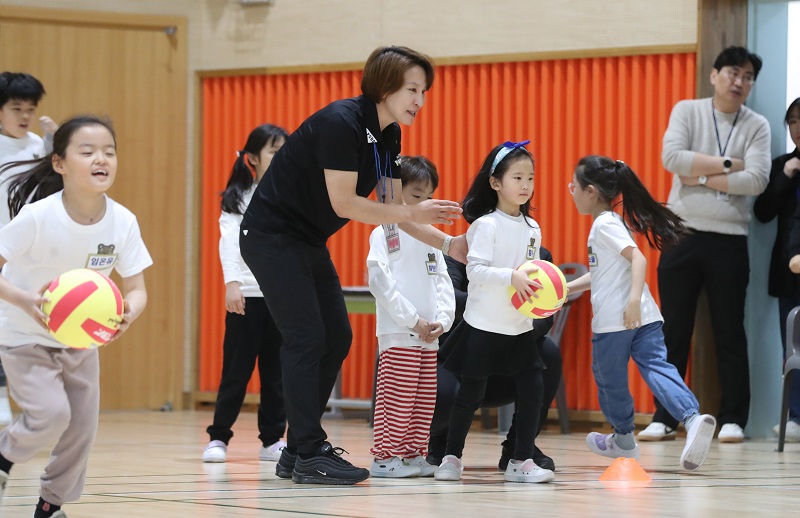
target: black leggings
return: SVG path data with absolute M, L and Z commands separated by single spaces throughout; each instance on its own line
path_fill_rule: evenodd
M 440 459 L 445 455 L 451 412 L 460 385 L 457 377 L 439 365 L 437 371 L 437 400 L 430 431 L 429 453 L 432 458 Z M 548 336 L 540 344 L 540 355 L 547 368 L 541 371 L 543 385 L 542 400 L 534 436 L 538 436 L 546 422 L 547 412 L 556 394 L 561 381 L 562 371 L 562 362 L 560 350 Z M 482 403 L 478 406 L 489 407 L 501 406 L 516 402 L 516 386 L 513 378 L 506 376 L 490 376 L 487 381 Z M 517 432 L 516 419 L 516 411 L 506 438 L 507 443 L 511 448 L 515 447 Z M 474 413 L 469 415 L 470 424 Z M 533 440 L 529 444 L 532 449 Z

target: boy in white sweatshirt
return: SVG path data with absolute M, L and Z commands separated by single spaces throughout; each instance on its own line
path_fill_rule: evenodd
M 399 478 L 418 476 L 432 476 L 436 467 L 425 462 L 430 425 L 435 405 L 438 337 L 451 328 L 455 313 L 455 295 L 442 252 L 413 238 L 394 225 L 376 227 L 370 237 L 370 249 L 367 259 L 370 291 L 376 299 L 377 333 L 380 353 L 378 369 L 374 421 L 374 444 L 370 452 L 375 458 L 370 469 L 370 475 L 374 477 Z M 405 204 L 412 205 L 431 198 L 438 184 L 438 175 L 434 164 L 423 157 L 403 157 L 401 164 L 402 195 Z

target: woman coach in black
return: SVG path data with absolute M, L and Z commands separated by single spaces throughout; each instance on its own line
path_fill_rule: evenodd
M 289 138 L 273 159 L 271 165 L 258 186 L 242 221 L 240 239 L 241 253 L 259 283 L 269 309 L 283 337 L 281 360 L 287 419 L 289 424 L 288 445 L 276 467 L 276 475 L 298 483 L 353 484 L 369 478 L 369 471 L 352 465 L 341 457 L 342 449 L 331 447 L 320 421 L 341 366 L 349 351 L 352 335 L 340 282 L 326 246 L 327 239 L 352 219 L 369 224 L 400 224 L 410 235 L 465 261 L 466 243 L 463 238 L 452 239 L 429 224 L 451 224 L 462 212 L 456 202 L 431 200 L 412 206 L 402 204 L 398 159 L 400 151 L 400 124 L 412 124 L 435 77 L 431 59 L 408 48 L 391 46 L 373 50 L 364 67 L 360 97 L 336 101 L 310 116 Z M 392 228 L 387 228 L 387 239 L 392 250 Z M 378 202 L 366 198 L 376 189 Z

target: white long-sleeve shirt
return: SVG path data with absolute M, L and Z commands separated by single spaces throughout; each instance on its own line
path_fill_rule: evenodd
M 263 297 L 262 293 L 256 280 L 250 269 L 241 257 L 239 242 L 240 225 L 243 219 L 242 215 L 222 211 L 219 220 L 220 230 L 219 253 L 222 266 L 224 281 L 226 285 L 231 282 L 238 282 L 242 293 L 244 297 Z M 246 207 L 253 195 L 255 185 L 251 189 L 244 193 L 242 206 Z
M 526 317 L 514 308 L 509 293 L 513 271 L 525 261 L 540 259 L 541 231 L 537 222 L 531 218 L 525 218 L 521 215 L 514 217 L 496 210 L 475 220 L 467 231 L 467 238 L 469 249 L 467 256 L 468 295 L 465 309 L 464 318 L 470 326 L 485 331 L 508 335 L 517 335 L 530 331 L 533 325 L 531 319 Z
M 455 298 L 453 286 L 448 274 L 443 254 L 438 250 L 419 241 L 399 229 L 400 250 L 389 254 L 383 227 L 376 227 L 371 234 L 367 262 L 370 290 L 376 300 L 377 334 L 382 349 L 391 344 L 406 342 L 405 345 L 434 349 L 438 347 L 438 339 L 431 343 L 424 343 L 412 329 L 422 317 L 430 323 L 437 322 L 443 326 L 445 332 L 450 330 L 455 317 Z M 392 335 L 404 335 L 407 340 L 394 340 Z

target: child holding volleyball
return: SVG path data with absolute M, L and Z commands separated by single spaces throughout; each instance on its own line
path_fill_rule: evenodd
M 674 367 L 666 359 L 667 352 L 662 331 L 663 318 L 645 282 L 646 260 L 631 236 L 631 230 L 644 235 L 650 245 L 660 249 L 674 245 L 688 232 L 680 217 L 653 199 L 634 173 L 625 163 L 600 156 L 586 156 L 579 161 L 569 188 L 579 214 L 590 214 L 594 219 L 588 238 L 589 273 L 567 284 L 572 292 L 591 290 L 593 344 L 592 363 L 601 409 L 615 431 L 608 435 L 592 432 L 585 438 L 591 452 L 608 457 L 638 458 L 639 450 L 634 438 L 634 403 L 628 388 L 628 365 L 630 357 L 635 361 L 643 378 L 655 396 L 677 421 L 683 421 L 687 433 L 687 440 L 679 463 L 685 470 L 695 470 L 704 463 L 716 426 L 716 419 L 710 415 L 700 415 L 698 402 Z M 613 211 L 617 197 L 621 197 L 623 217 Z
M 243 150 L 238 153 L 225 190 L 222 194 L 222 211 L 219 219 L 220 231 L 219 251 L 226 290 L 226 313 L 222 371 L 215 407 L 213 422 L 207 429 L 210 441 L 203 452 L 203 462 L 225 462 L 228 443 L 233 436 L 232 427 L 238 416 L 245 398 L 247 387 L 257 361 L 261 386 L 258 419 L 259 438 L 262 445 L 259 451 L 259 460 L 278 461 L 286 444 L 282 439 L 286 428 L 280 361 L 281 336 L 267 308 L 262 293 L 254 276 L 241 257 L 239 246 L 239 232 L 244 210 L 249 203 L 258 182 L 264 175 L 274 155 L 289 136 L 284 129 L 270 124 L 262 124 L 251 131 Z
M 27 461 L 48 444 L 56 443 L 41 479 L 40 498 L 33 517 L 66 516 L 60 506 L 80 497 L 84 484 L 89 454 L 96 434 L 99 408 L 99 362 L 97 349 L 70 349 L 56 341 L 46 330 L 46 318 L 40 307 L 46 300 L 42 294 L 45 286 L 64 272 L 80 268 L 90 268 L 107 275 L 116 270 L 122 278 L 123 318 L 115 338 L 125 331 L 144 309 L 147 299 L 143 270 L 153 263 L 142 240 L 136 216 L 104 194 L 114 182 L 117 170 L 116 139 L 109 123 L 93 117 L 83 116 L 68 120 L 55 132 L 52 152 L 40 160 L 28 162 L 33 168 L 16 176 L 10 184 L 9 196 L 13 220 L 0 230 L 0 267 L 4 266 L 0 280 L 0 355 L 10 381 L 11 395 L 23 411 L 0 434 L 0 498 L 3 493 L 13 464 Z
M 434 412 L 437 388 L 437 361 L 438 337 L 451 328 L 455 315 L 455 299 L 453 287 L 442 252 L 413 238 L 393 225 L 375 227 L 370 237 L 370 249 L 367 259 L 370 292 L 375 296 L 379 355 L 374 416 L 374 445 L 370 452 L 375 457 L 369 472 L 372 477 L 399 478 L 433 475 L 435 468 L 425 460 L 431 420 Z M 434 164 L 424 157 L 401 157 L 400 169 L 403 201 L 408 205 L 415 205 L 431 198 L 438 185 L 438 174 Z
M 504 473 L 504 481 L 540 483 L 554 480 L 553 472 L 539 466 L 532 460 L 543 394 L 542 362 L 538 347 L 534 346 L 539 331 L 534 323 L 515 309 L 508 294 L 508 285 L 512 285 L 523 299 L 530 300 L 541 285 L 527 276 L 535 267 L 517 270 L 522 263 L 540 258 L 541 230 L 529 214 L 534 185 L 534 161 L 525 146 L 529 141 L 519 143 L 509 142 L 496 146 L 487 156 L 463 203 L 463 215 L 471 225 L 468 231 L 467 275 L 470 282 L 463 322 L 451 334 L 443 348 L 444 367 L 460 377 L 460 386 L 453 405 L 444 458 L 433 476 L 438 480 L 460 481 L 463 468 L 461 459 L 465 442 L 474 414 L 483 400 L 488 376 L 505 375 L 513 378 L 516 390 L 516 436 L 513 455 Z

